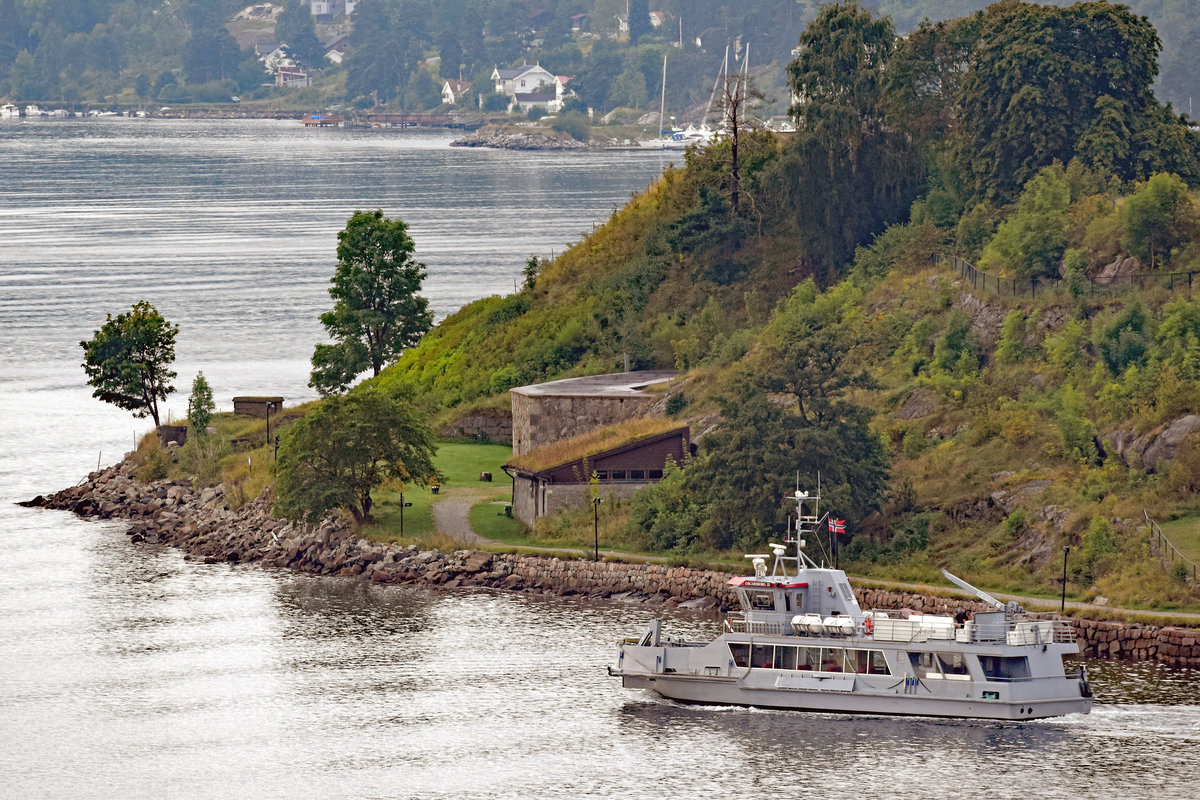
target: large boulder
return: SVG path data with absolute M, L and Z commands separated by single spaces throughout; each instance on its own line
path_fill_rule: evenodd
M 1141 460 L 1144 468 L 1149 472 L 1156 472 L 1162 463 L 1172 460 L 1179 448 L 1187 437 L 1200 428 L 1200 415 L 1189 414 L 1179 418 L 1171 423 L 1149 443 L 1142 455 Z

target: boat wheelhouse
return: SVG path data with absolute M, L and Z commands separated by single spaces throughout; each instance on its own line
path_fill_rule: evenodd
M 1004 604 L 946 572 L 948 578 L 992 606 L 993 611 L 947 616 L 860 609 L 844 571 L 816 564 L 805 552 L 806 536 L 815 536 L 826 519 L 819 515 L 819 497 L 796 491 L 797 517 L 783 544 L 770 544 L 775 566 L 767 573 L 767 554 L 750 554 L 754 575 L 734 577 L 729 581 L 742 609 L 727 616 L 722 634 L 711 642 L 678 641 L 662 634 L 662 620 L 655 619 L 640 636 L 620 641 L 616 666 L 608 669 L 626 687 L 648 689 L 679 702 L 830 712 L 1005 719 L 1034 719 L 1090 711 L 1092 700 L 1084 669 L 1066 671 L 1062 657 L 1079 652 L 1070 623 L 1051 615 L 1030 614 L 1014 603 Z M 796 555 L 789 557 L 787 545 L 793 545 Z

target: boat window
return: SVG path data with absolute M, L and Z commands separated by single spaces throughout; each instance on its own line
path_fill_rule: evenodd
M 754 644 L 751 649 L 751 666 L 755 667 L 770 668 L 773 666 L 773 646 Z
M 822 648 L 822 655 L 821 670 L 827 672 L 840 672 L 844 671 L 844 664 L 845 656 L 843 648 Z
M 784 592 L 783 595 L 785 603 L 785 611 L 790 612 L 792 611 L 792 596 L 790 592 Z
M 980 656 L 980 663 L 985 676 L 990 679 L 1009 680 L 1028 678 L 1029 674 L 1028 662 L 1027 657 Z
M 755 610 L 773 611 L 775 608 L 773 592 L 769 591 L 747 591 L 746 594 L 749 602 L 748 608 Z
M 746 643 L 731 643 L 729 645 L 731 656 L 736 666 L 741 667 L 749 667 L 749 661 L 750 644 Z
M 804 670 L 819 670 L 821 666 L 821 648 L 817 647 L 799 647 L 797 669 Z
M 968 675 L 965 655 L 958 653 L 938 653 L 937 657 L 942 673 L 949 675 Z
M 853 665 L 847 667 L 847 671 L 855 671 L 861 674 L 880 675 L 889 675 L 890 673 L 883 651 L 875 650 L 854 650 L 847 652 L 849 662 L 852 658 Z
M 940 675 L 935 664 L 934 654 L 925 652 L 909 652 L 910 662 L 917 677 L 924 678 L 929 676 L 940 677 Z
M 803 591 L 796 591 L 794 594 L 794 608 L 797 613 L 803 610 L 804 603 L 803 600 Z
M 776 660 L 775 665 L 777 669 L 795 670 L 797 667 L 797 648 L 792 646 L 776 646 L 775 651 Z

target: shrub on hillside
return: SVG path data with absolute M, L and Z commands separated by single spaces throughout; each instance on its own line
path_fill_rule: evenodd
M 558 133 L 565 134 L 581 142 L 587 142 L 590 137 L 590 122 L 585 115 L 575 112 L 571 112 L 560 115 L 551 122 L 552 129 Z

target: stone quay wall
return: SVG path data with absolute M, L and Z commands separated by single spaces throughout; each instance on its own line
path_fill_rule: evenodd
M 122 464 L 91 474 L 86 482 L 46 498 L 38 497 L 26 504 L 69 510 L 84 517 L 130 519 L 128 535 L 133 543 L 164 543 L 184 550 L 186 557 L 211 562 L 253 563 L 317 575 L 341 576 L 384 584 L 490 588 L 552 595 L 610 599 L 653 607 L 726 610 L 735 604 L 726 573 L 676 566 L 552 558 L 464 550 L 448 553 L 360 539 L 347 522 L 333 517 L 306 528 L 272 516 L 266 497 L 233 509 L 221 486 L 195 490 L 187 483 L 163 481 L 142 485 L 133 478 L 134 466 Z M 1159 662 L 1174 666 L 1200 667 L 1200 629 L 1073 618 L 1073 625 L 1085 656 Z M 861 607 L 889 610 L 908 609 L 926 613 L 951 614 L 959 610 L 987 610 L 981 602 L 862 587 L 855 592 Z

